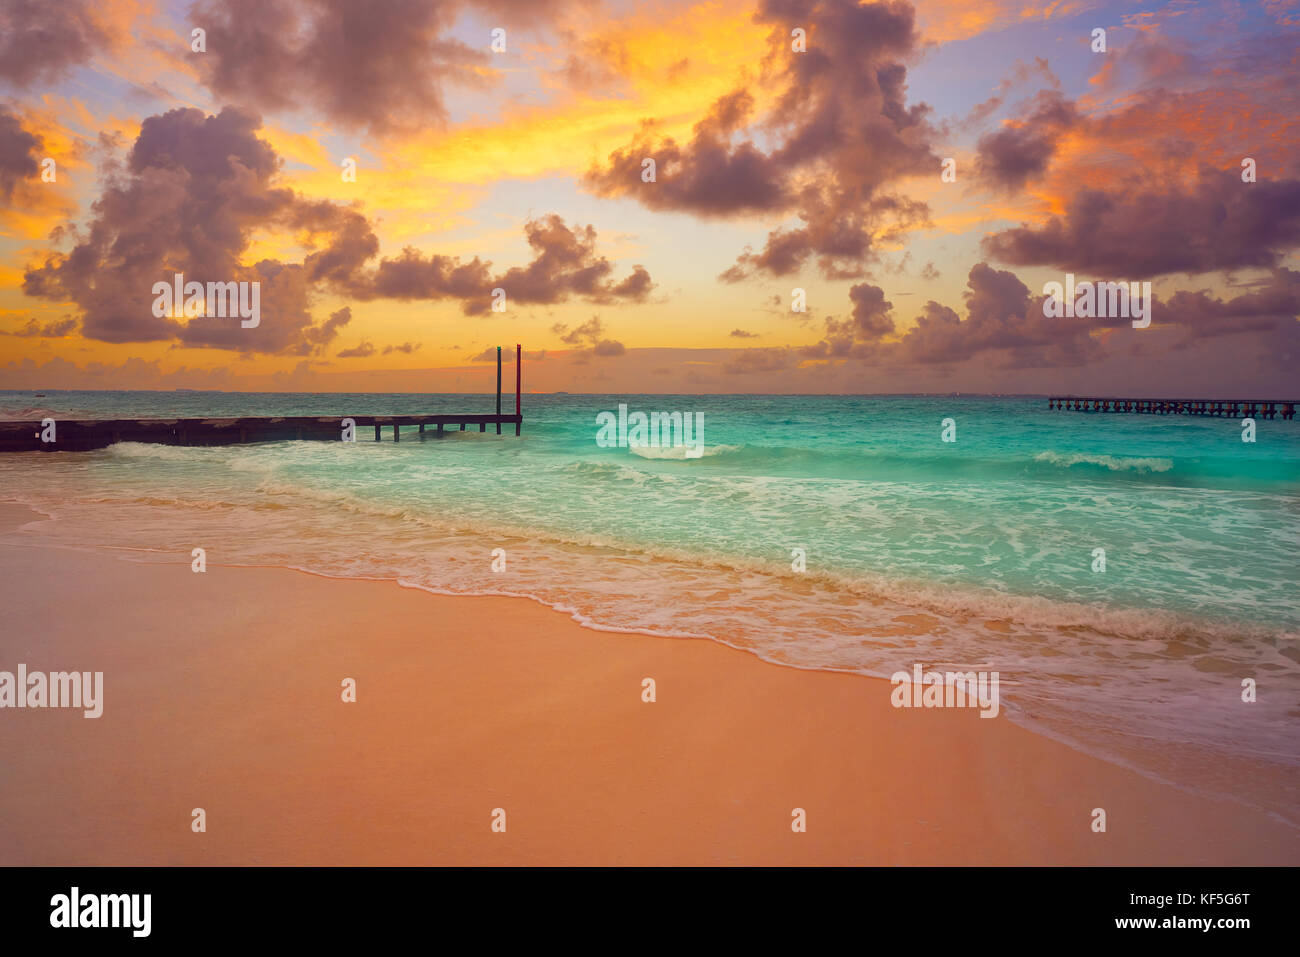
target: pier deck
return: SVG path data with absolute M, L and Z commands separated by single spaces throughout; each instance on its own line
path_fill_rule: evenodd
M 434 426 L 439 437 L 448 428 L 463 431 L 475 424 L 482 433 L 492 424 L 500 435 L 502 425 L 515 425 L 515 435 L 521 434 L 522 415 L 457 413 L 453 414 L 373 416 L 112 419 L 55 419 L 55 442 L 42 442 L 42 422 L 29 420 L 0 422 L 0 451 L 83 451 L 103 448 L 118 442 L 138 442 L 173 445 L 226 445 L 253 442 L 296 440 L 342 440 L 344 418 L 352 419 L 356 441 L 368 439 L 367 429 L 373 427 L 375 441 L 380 440 L 382 429 L 391 427 L 394 441 L 400 441 L 402 427 L 418 427 L 417 435 L 423 438 L 428 426 Z
M 501 352 L 498 346 L 496 411 L 492 413 L 448 413 L 400 415 L 366 415 L 250 417 L 63 419 L 52 417 L 54 441 L 43 441 L 48 419 L 0 420 L 0 451 L 84 451 L 104 448 L 119 442 L 138 442 L 173 445 L 212 446 L 255 442 L 297 440 L 342 441 L 349 422 L 356 442 L 366 439 L 371 427 L 378 442 L 384 428 L 391 428 L 394 441 L 401 441 L 402 427 L 417 427 L 419 439 L 427 435 L 426 427 L 433 426 L 437 437 L 449 429 L 464 431 L 476 425 L 480 433 L 495 425 L 496 434 L 501 434 L 503 425 L 514 425 L 516 437 L 521 434 L 522 348 L 516 345 L 516 406 L 514 414 L 501 412 Z
M 1191 399 L 1145 399 L 1104 397 L 1051 396 L 1048 409 L 1091 412 L 1215 416 L 1239 418 L 1293 419 L 1299 402 L 1295 400 L 1221 400 Z

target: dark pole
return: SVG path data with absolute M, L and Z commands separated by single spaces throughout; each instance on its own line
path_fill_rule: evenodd
M 497 346 L 497 377 L 496 400 L 496 414 L 498 417 L 496 424 L 496 433 L 501 435 L 501 424 L 499 418 L 501 411 L 502 362 L 501 346 Z
M 516 350 L 516 416 L 520 418 L 516 423 L 516 436 L 519 436 L 521 432 L 521 374 L 522 356 L 521 345 L 517 343 Z

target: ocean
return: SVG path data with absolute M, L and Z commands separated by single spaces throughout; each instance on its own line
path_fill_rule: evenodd
M 280 565 L 329 576 L 392 580 L 438 593 L 526 596 L 598 630 L 713 639 L 788 666 L 887 676 L 913 667 L 1000 672 L 1004 718 L 1182 787 L 1255 803 L 1285 817 L 1297 794 L 1261 798 L 1242 779 L 1252 761 L 1300 768 L 1300 588 L 1300 422 L 1258 420 L 1256 442 L 1243 442 L 1240 420 L 1050 411 L 1042 397 L 902 396 L 527 395 L 522 436 L 451 432 L 440 440 L 406 431 L 400 444 L 358 428 L 356 443 L 289 442 L 210 448 L 121 444 L 98 452 L 0 455 L 0 499 L 24 503 L 52 518 L 39 533 L 54 544 L 113 549 L 132 560 L 186 562 L 199 546 L 212 564 Z M 0 392 L 2 417 L 348 415 L 491 411 L 492 396 L 166 392 Z M 703 415 L 703 452 L 598 445 L 597 416 L 622 404 L 634 411 Z M 1257 701 L 1241 701 L 1245 678 L 1257 681 Z M 943 420 L 951 418 L 955 441 L 942 441 Z M 493 570 L 493 550 L 504 549 L 504 570 Z

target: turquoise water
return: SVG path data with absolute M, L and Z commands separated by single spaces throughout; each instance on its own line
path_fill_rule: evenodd
M 1242 443 L 1240 420 L 1051 412 L 1044 397 L 525 396 L 523 436 L 468 433 L 376 443 L 364 428 L 355 444 L 302 442 L 219 448 L 182 448 L 125 444 L 95 453 L 0 455 L 0 498 L 23 501 L 57 519 L 43 531 L 64 543 L 115 546 L 149 559 L 178 560 L 203 545 L 211 562 L 284 564 L 324 574 L 396 579 L 432 591 L 526 595 L 563 610 L 590 627 L 709 637 L 787 664 L 887 675 L 917 662 L 999 670 L 1010 718 L 1191 785 L 1209 782 L 1208 764 L 1183 767 L 1180 746 L 1300 766 L 1300 600 L 1296 586 L 1300 520 L 1300 422 L 1258 420 L 1256 443 Z M 0 413 L 13 417 L 338 415 L 491 410 L 492 397 L 187 393 L 0 392 Z M 601 448 L 595 417 L 623 403 L 632 410 L 703 414 L 704 457 L 691 460 L 679 449 Z M 1242 677 L 1260 681 L 1259 702 L 1240 703 Z M 941 442 L 942 419 L 954 419 L 957 441 Z M 491 570 L 492 549 L 505 548 L 506 570 Z M 806 572 L 792 570 L 792 550 L 806 553 Z M 1105 571 L 1093 570 L 1098 549 L 1105 549 Z

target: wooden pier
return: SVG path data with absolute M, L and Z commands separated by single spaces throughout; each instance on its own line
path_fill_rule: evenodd
M 516 346 L 516 406 L 514 414 L 501 413 L 501 350 L 497 349 L 497 392 L 495 413 L 451 413 L 375 416 L 342 414 L 335 416 L 160 418 L 126 419 L 61 419 L 53 416 L 54 441 L 43 441 L 41 436 L 47 432 L 45 420 L 0 421 L 0 451 L 84 451 L 104 448 L 121 441 L 187 446 L 209 446 L 271 441 L 299 440 L 342 441 L 349 430 L 358 442 L 373 428 L 375 441 L 380 441 L 384 429 L 391 428 L 394 441 L 400 441 L 403 427 L 417 427 L 419 440 L 425 438 L 431 425 L 439 438 L 448 430 L 464 431 L 475 425 L 481 434 L 493 425 L 499 436 L 503 425 L 514 425 L 516 437 L 522 433 L 520 347 Z
M 1233 418 L 1280 418 L 1291 421 L 1295 416 L 1297 401 L 1273 400 L 1142 399 L 1106 397 L 1086 397 L 1062 396 L 1049 398 L 1049 409 L 1089 412 L 1211 416 Z

